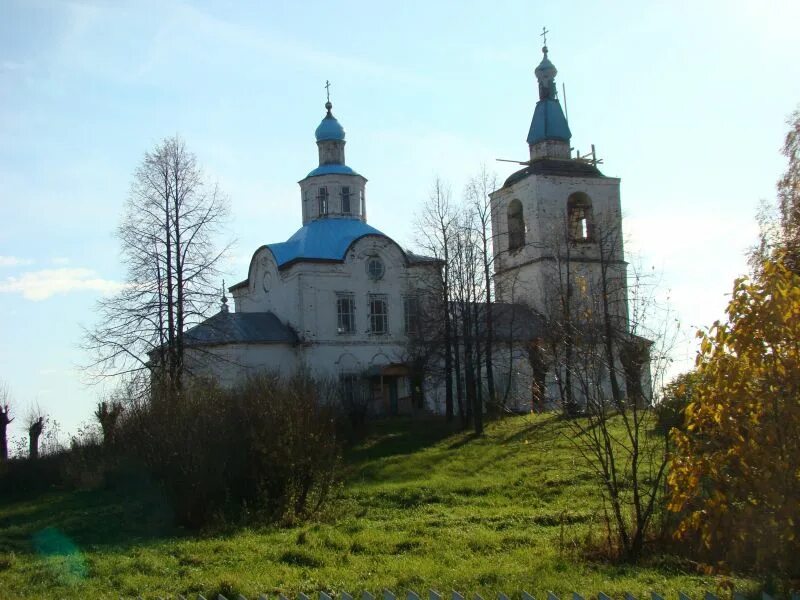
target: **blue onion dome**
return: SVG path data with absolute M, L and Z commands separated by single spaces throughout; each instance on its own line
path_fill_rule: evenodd
M 345 138 L 345 132 L 343 128 L 336 118 L 331 113 L 332 104 L 328 101 L 325 105 L 327 113 L 315 131 L 316 141 L 323 141 L 330 140 L 335 141 L 343 141 Z

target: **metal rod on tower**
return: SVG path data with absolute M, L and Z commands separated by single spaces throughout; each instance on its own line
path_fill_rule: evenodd
M 566 83 L 562 82 L 562 90 L 564 99 L 564 103 L 565 117 L 568 125 L 569 120 L 568 115 L 568 109 L 566 92 L 565 88 L 565 84 Z
M 507 162 L 515 163 L 518 164 L 522 165 L 526 165 L 530 164 L 530 161 L 521 161 L 509 159 L 503 159 L 497 158 L 496 161 Z

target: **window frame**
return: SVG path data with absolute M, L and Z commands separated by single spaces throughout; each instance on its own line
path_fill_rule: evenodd
M 408 295 L 403 297 L 404 317 L 404 328 L 405 334 L 411 336 L 420 334 L 420 306 L 419 297 L 416 295 Z
M 382 280 L 385 275 L 386 269 L 385 265 L 382 259 L 378 256 L 368 256 L 366 267 L 367 274 L 369 279 L 373 281 L 378 281 Z M 380 273 L 373 273 L 372 266 L 377 264 L 380 268 Z
M 317 197 L 318 201 L 318 210 L 320 216 L 327 215 L 329 214 L 328 193 L 327 186 L 320 186 L 318 189 L 318 193 Z
M 508 250 L 511 252 L 516 251 L 524 247 L 526 243 L 526 226 L 524 216 L 524 207 L 519 199 L 515 198 L 509 202 L 506 212 L 506 216 L 508 237 Z
M 342 214 L 352 214 L 351 208 L 351 195 L 349 186 L 341 186 L 341 210 Z M 346 207 L 344 206 L 346 201 Z
M 339 292 L 336 295 L 337 335 L 350 335 L 356 333 L 355 310 L 355 298 L 354 294 L 347 292 Z M 350 309 L 345 311 L 345 307 Z
M 368 298 L 369 316 L 369 331 L 370 335 L 386 335 L 389 333 L 388 314 L 388 298 L 386 294 L 369 294 Z M 383 309 L 381 312 L 376 312 L 376 306 L 379 302 Z M 381 326 L 380 330 L 376 326 L 379 322 Z

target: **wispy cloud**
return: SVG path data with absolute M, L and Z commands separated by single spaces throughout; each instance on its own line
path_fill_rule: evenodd
M 332 52 L 326 47 L 289 35 L 278 29 L 260 28 L 251 23 L 242 24 L 220 18 L 188 2 L 174 2 L 159 8 L 160 15 L 158 29 L 146 28 L 146 34 L 137 42 L 139 50 L 134 56 L 122 58 L 112 54 L 114 61 L 102 53 L 92 52 L 92 44 L 98 30 L 114 26 L 118 21 L 113 6 L 70 4 L 69 25 L 62 34 L 58 55 L 63 67 L 85 69 L 124 82 L 146 80 L 157 81 L 164 76 L 174 78 L 178 65 L 175 61 L 188 55 L 204 57 L 204 62 L 228 61 L 228 56 L 241 58 L 256 54 L 259 63 L 268 58 L 296 64 L 323 67 L 329 72 L 350 73 L 380 80 L 389 80 L 411 85 L 430 85 L 436 83 L 408 69 L 376 61 L 366 56 Z M 131 26 L 142 26 L 138 21 Z
M 28 63 L 24 62 L 19 62 L 11 60 L 2 60 L 0 63 L 0 72 L 20 71 L 27 68 Z
M 58 269 L 47 269 L 27 272 L 18 277 L 9 277 L 0 283 L 0 293 L 19 293 L 27 300 L 38 301 L 44 300 L 54 295 L 85 291 L 95 291 L 104 294 L 109 294 L 121 289 L 123 284 L 98 277 L 94 270 L 83 268 L 60 268 Z
M 281 59 L 360 74 L 369 77 L 394 80 L 399 82 L 418 84 L 430 83 L 423 77 L 408 70 L 374 61 L 363 57 L 339 54 L 317 47 L 293 37 L 289 37 L 276 30 L 263 31 L 249 25 L 242 25 L 220 19 L 189 4 L 179 4 L 172 15 L 173 26 L 181 30 L 187 30 L 187 22 L 191 24 L 192 35 L 229 47 L 245 48 Z M 162 39 L 171 43 L 172 35 Z
M 0 255 L 0 267 L 8 267 L 23 266 L 33 264 L 33 259 L 16 257 L 14 256 L 4 256 Z

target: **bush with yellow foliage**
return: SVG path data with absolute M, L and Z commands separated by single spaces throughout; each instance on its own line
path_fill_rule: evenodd
M 736 280 L 725 323 L 716 322 L 708 332 L 698 332 L 701 342 L 697 363 L 698 380 L 686 412 L 686 431 L 672 431 L 675 446 L 669 475 L 670 509 L 680 515 L 676 537 L 692 545 L 704 560 L 713 565 L 755 569 L 792 578 L 800 576 L 800 276 L 792 271 L 780 251 L 763 260 L 753 277 Z

